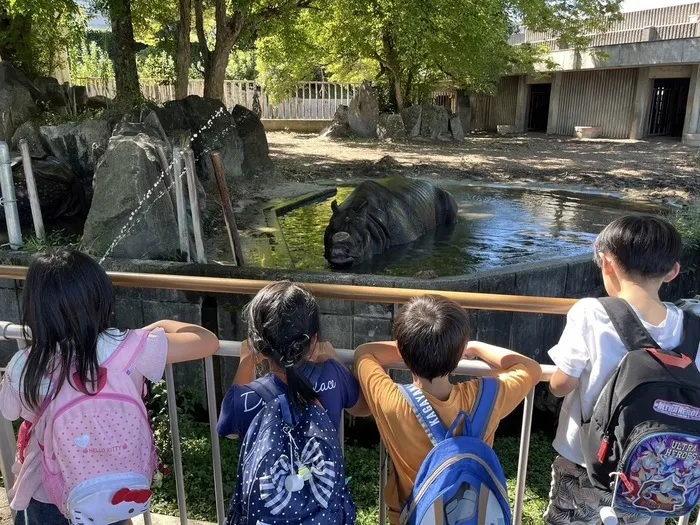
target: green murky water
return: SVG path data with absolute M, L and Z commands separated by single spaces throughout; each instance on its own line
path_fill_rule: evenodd
M 458 275 L 502 267 L 507 265 L 551 258 L 578 255 L 589 252 L 596 235 L 611 220 L 626 213 L 660 211 L 649 204 L 628 201 L 609 196 L 586 193 L 489 187 L 478 187 L 445 183 L 444 188 L 452 193 L 460 207 L 457 225 L 432 232 L 410 244 L 391 249 L 367 263 L 351 268 L 353 273 L 377 273 L 398 276 L 413 276 L 420 272 L 431 271 L 440 276 Z M 331 199 L 299 208 L 278 218 L 295 268 L 320 271 L 332 271 L 323 256 L 323 235 L 331 214 Z M 352 191 L 351 187 L 340 187 L 336 198 L 340 204 Z

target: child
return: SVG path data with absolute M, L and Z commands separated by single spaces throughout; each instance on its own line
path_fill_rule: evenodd
M 448 378 L 462 358 L 478 358 L 503 372 L 498 375 L 499 393 L 483 440 L 492 445 L 495 431 L 500 421 L 516 407 L 539 380 L 541 373 L 540 366 L 534 361 L 512 351 L 479 342 L 468 342 L 470 332 L 467 313 L 456 303 L 439 296 L 429 295 L 413 299 L 401 309 L 395 321 L 393 332 L 396 342 L 371 343 L 360 346 L 355 353 L 357 374 L 371 412 L 374 416 L 394 467 L 386 488 L 386 503 L 389 508 L 389 517 L 392 524 L 399 524 L 399 514 L 412 490 L 418 470 L 433 446 L 398 387 L 383 368 L 403 360 L 413 374 L 413 384 L 421 390 L 445 426 L 449 428 L 462 410 L 468 412 L 475 404 L 480 382 L 474 380 L 452 385 Z
M 33 424 L 30 432 L 24 423 L 17 449 L 21 460 L 12 469 L 17 475 L 11 494 L 11 507 L 17 511 L 15 524 L 68 525 L 68 521 L 55 505 L 51 504 L 42 482 L 42 450 L 39 439 L 44 437 L 41 430 L 46 424 L 45 418 L 34 419 L 49 394 L 54 398 L 64 389 L 78 389 L 96 393 L 102 379 L 101 366 L 129 339 L 141 335 L 144 343 L 134 354 L 130 376 L 138 393 L 142 391 L 144 379 L 160 381 L 166 364 L 201 358 L 214 354 L 220 345 L 216 336 L 201 327 L 173 321 L 160 321 L 141 330 L 124 332 L 108 327 L 114 306 L 114 296 L 111 281 L 98 263 L 83 253 L 73 250 L 61 250 L 55 253 L 37 256 L 30 265 L 23 293 L 22 323 L 32 336 L 29 348 L 14 355 L 7 367 L 0 393 L 0 413 L 9 420 L 22 419 Z
M 559 455 L 552 466 L 553 476 L 549 505 L 544 517 L 547 524 L 596 524 L 600 522 L 599 510 L 611 504 L 612 494 L 593 487 L 587 475 L 579 433 L 582 421 L 590 418 L 597 399 L 627 352 L 601 303 L 592 297 L 576 303 L 568 313 L 567 323 L 559 342 L 549 353 L 557 369 L 551 380 L 550 389 L 555 396 L 564 397 L 557 432 L 553 445 Z M 609 296 L 624 299 L 631 305 L 649 333 L 663 349 L 673 349 L 680 344 L 683 326 L 683 312 L 672 304 L 661 302 L 658 289 L 678 276 L 682 245 L 681 236 L 670 223 L 658 217 L 639 215 L 619 218 L 608 225 L 599 235 L 594 246 L 596 262 L 601 269 L 605 288 Z M 644 524 L 650 521 L 649 517 L 618 512 L 621 524 Z
M 310 402 L 318 401 L 324 407 L 336 429 L 340 428 L 344 409 L 354 416 L 364 416 L 370 414 L 356 379 L 339 360 L 331 345 L 319 341 L 319 308 L 312 294 L 299 286 L 287 281 L 270 284 L 257 294 L 247 308 L 248 338 L 241 346 L 241 359 L 234 381 L 223 402 L 217 428 L 220 435 L 232 438 L 244 436 L 254 417 L 263 408 L 263 402 L 259 395 L 248 386 L 254 379 L 256 363 L 264 359 L 269 360 L 271 373 L 262 380 L 277 389 L 286 390 L 290 399 L 298 405 L 305 405 Z

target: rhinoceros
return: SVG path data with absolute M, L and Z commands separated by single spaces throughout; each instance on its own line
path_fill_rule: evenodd
M 392 247 L 409 243 L 442 225 L 455 224 L 457 215 L 457 204 L 450 193 L 427 182 L 396 177 L 374 181 L 363 181 L 340 206 L 334 199 L 331 206 L 333 213 L 324 235 L 324 256 L 333 267 L 347 267 L 369 261 L 373 257 Z

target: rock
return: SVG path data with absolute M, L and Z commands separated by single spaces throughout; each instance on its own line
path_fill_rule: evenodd
M 87 89 L 85 86 L 80 86 L 76 85 L 70 87 L 68 93 L 69 103 L 72 104 L 74 100 L 76 108 L 79 113 L 83 112 L 87 107 L 88 98 Z
M 94 193 L 92 205 L 84 227 L 83 246 L 86 250 L 98 256 L 109 256 L 121 258 L 163 259 L 174 257 L 179 247 L 176 212 L 170 199 L 161 197 L 166 190 L 162 175 L 162 169 L 156 150 L 159 140 L 144 134 L 133 136 L 114 135 L 110 140 L 107 151 L 99 162 L 94 178 Z
M 88 208 L 83 189 L 76 175 L 68 165 L 53 157 L 49 157 L 45 159 L 32 159 L 32 167 L 36 182 L 43 219 L 48 221 L 75 216 L 86 215 Z M 22 160 L 19 154 L 13 154 L 12 165 L 12 171 L 16 194 L 20 223 L 28 225 L 32 224 L 31 208 L 27 191 Z M 0 225 L 5 225 L 5 215 L 0 213 Z
M 255 113 L 240 105 L 235 105 L 231 113 L 235 121 L 238 134 L 242 141 L 244 154 L 242 167 L 243 171 L 247 176 L 265 170 L 271 166 L 271 161 L 269 155 L 269 148 L 264 127 L 259 117 Z
M 386 155 L 374 163 L 375 167 L 387 170 L 399 169 L 402 168 L 401 164 L 393 157 L 389 155 Z
M 82 121 L 55 126 L 40 126 L 40 132 L 43 140 L 47 146 L 50 154 L 70 165 L 77 175 L 89 198 L 92 193 L 92 179 L 99 160 L 106 150 L 111 134 L 111 128 L 105 120 L 87 119 Z
M 433 270 L 429 269 L 431 270 L 422 270 L 418 272 L 413 276 L 416 278 L 429 280 L 436 279 L 439 277 L 437 273 Z
M 506 135 L 513 134 L 517 131 L 516 130 L 514 125 L 497 125 L 497 133 L 500 135 Z
M 96 110 L 103 109 L 107 109 L 113 104 L 111 100 L 107 97 L 100 95 L 96 95 L 98 96 L 88 97 L 86 101 L 86 108 Z
M 420 136 L 431 140 L 435 140 L 448 134 L 449 112 L 442 106 L 431 104 L 424 104 L 422 110 L 420 128 Z
M 370 82 L 365 81 L 361 85 L 354 97 L 350 102 L 348 118 L 351 131 L 357 136 L 365 138 L 375 138 L 377 135 L 377 127 L 379 116 L 379 105 L 378 96 L 376 88 L 372 86 Z
M 62 115 L 67 115 L 69 112 L 69 107 L 66 92 L 61 84 L 59 84 L 58 80 L 52 77 L 40 77 L 34 80 L 34 85 L 42 94 L 42 101 L 46 109 Z
M 452 136 L 456 140 L 463 140 L 465 137 L 460 116 L 457 114 L 453 114 L 449 120 L 449 130 Z
M 401 113 L 405 128 L 405 133 L 408 138 L 415 138 L 420 136 L 421 125 L 422 109 L 423 109 L 421 105 L 415 105 L 404 109 Z
M 168 136 L 182 136 L 183 131 L 190 134 L 192 141 L 192 147 L 197 160 L 197 170 L 199 178 L 204 181 L 215 180 L 215 176 L 209 153 L 215 151 L 219 152 L 229 183 L 232 184 L 243 175 L 242 165 L 244 160 L 244 151 L 243 144 L 238 134 L 235 119 L 226 109 L 222 102 L 218 100 L 200 97 L 195 95 L 190 95 L 184 99 L 168 102 L 161 108 L 157 108 L 156 112 Z
M 25 122 L 31 119 L 39 111 L 35 103 L 42 95 L 23 74 L 8 62 L 2 61 L 0 65 L 0 140 L 9 142 L 17 129 Z
M 320 133 L 319 138 L 346 138 L 350 135 L 349 118 L 349 109 L 347 105 L 340 105 L 337 109 L 331 124 Z
M 379 116 L 377 128 L 377 134 L 380 139 L 402 140 L 406 138 L 406 132 L 403 120 L 401 114 L 388 114 L 384 113 Z
M 18 152 L 20 151 L 19 144 L 20 140 L 25 139 L 27 142 L 29 147 L 30 155 L 35 158 L 45 158 L 48 154 L 48 147 L 45 143 L 41 135 L 39 125 L 33 121 L 27 121 L 18 128 L 13 135 L 11 141 L 11 149 Z

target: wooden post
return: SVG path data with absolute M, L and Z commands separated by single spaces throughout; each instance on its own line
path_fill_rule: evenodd
M 33 222 L 36 235 L 38 239 L 43 240 L 46 236 L 37 188 L 31 162 L 31 158 L 28 144 L 26 139 L 21 139 L 19 143 L 26 183 L 27 190 L 29 198 Z
M 176 206 L 178 226 L 180 250 L 185 255 L 188 262 L 191 261 L 190 248 L 186 210 L 184 187 L 182 178 L 183 174 L 183 168 L 182 164 L 183 152 L 179 146 L 173 149 L 173 175 L 175 190 Z
M 164 148 L 162 145 L 158 145 L 156 149 L 159 159 L 163 173 L 164 180 L 164 184 L 169 194 L 171 201 L 173 205 L 173 209 L 176 210 L 177 204 L 176 197 L 174 193 L 173 180 L 170 171 L 170 165 L 168 162 L 166 153 Z
M 197 189 L 197 176 L 195 168 L 194 152 L 188 148 L 185 154 L 185 162 L 187 174 L 188 188 L 191 212 L 193 222 L 195 242 L 196 256 L 197 262 L 202 263 L 207 263 L 204 249 L 202 228 Z
M 211 157 L 212 163 L 215 173 L 221 201 L 221 204 L 225 220 L 232 252 L 234 256 L 235 261 L 238 266 L 244 266 L 244 258 L 240 238 L 231 204 L 225 171 L 222 164 L 219 152 L 212 152 Z

